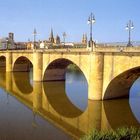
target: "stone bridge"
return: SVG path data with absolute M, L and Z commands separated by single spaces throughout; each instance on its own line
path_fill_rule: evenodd
M 69 64 L 76 64 L 80 69 L 83 74 L 84 74 L 88 84 L 88 98 L 92 100 L 98 100 L 111 99 L 116 98 L 125 97 L 129 95 L 129 91 L 133 83 L 140 75 L 140 47 L 122 47 L 124 48 L 116 47 L 101 47 L 99 46 L 92 51 L 84 49 L 71 49 L 67 50 L 63 49 L 35 50 L 9 50 L 0 52 L 0 67 L 6 67 L 6 71 L 8 72 L 21 71 L 25 71 L 29 70 L 29 67 L 33 67 L 33 81 L 60 80 L 65 80 L 65 70 Z

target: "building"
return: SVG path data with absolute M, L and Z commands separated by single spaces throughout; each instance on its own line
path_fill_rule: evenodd
M 61 38 L 57 35 L 55 39 L 55 44 L 60 44 L 61 43 L 60 39 Z
M 10 32 L 8 37 L 4 37 L 0 39 L 0 49 L 14 49 L 16 46 L 14 40 L 14 33 L 12 33 Z
M 16 46 L 15 49 L 27 49 L 27 43 L 25 42 L 16 42 L 15 45 Z

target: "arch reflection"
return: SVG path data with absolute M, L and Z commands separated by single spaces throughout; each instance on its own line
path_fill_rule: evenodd
M 33 87 L 31 82 L 30 75 L 28 72 L 14 72 L 13 75 L 13 79 L 16 86 L 21 92 L 21 93 L 25 94 L 29 94 L 33 92 Z
M 130 94 L 129 103 L 132 111 L 135 117 L 140 124 L 140 111 L 139 107 L 140 103 L 140 76 L 134 83 L 131 88 L 130 90 Z
M 1 87 L 6 88 L 6 73 L 1 71 L 0 72 L 0 83 Z
M 56 81 L 54 82 L 45 82 L 43 83 L 44 91 L 47 97 L 47 99 L 51 105 L 55 110 L 57 112 L 61 115 L 65 116 L 63 117 L 73 118 L 79 116 L 84 112 L 82 111 L 71 103 L 65 92 L 65 82 L 63 81 Z
M 121 100 L 117 99 L 119 100 L 112 100 L 104 101 L 103 103 L 104 109 L 108 123 L 110 126 L 110 127 L 114 129 L 119 127 L 128 126 L 128 127 L 133 126 L 137 127 L 140 126 L 140 125 L 136 119 L 135 118 L 133 112 L 132 112 L 129 104 L 129 100 L 127 99 L 119 99 Z

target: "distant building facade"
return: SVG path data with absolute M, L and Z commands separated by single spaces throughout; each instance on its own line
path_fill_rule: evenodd
M 55 48 L 53 49 L 62 48 L 78 48 L 85 47 L 87 43 L 87 35 L 85 34 L 83 34 L 82 41 L 78 43 L 68 42 L 61 42 L 60 36 L 58 35 L 57 34 L 55 38 L 53 32 L 53 29 L 51 29 L 50 35 L 48 40 L 44 40 L 34 41 L 36 42 L 28 40 L 27 42 L 15 42 L 14 39 L 14 33 L 10 32 L 8 36 L 9 37 L 4 37 L 0 39 L 0 49 L 30 49 L 28 50 L 33 49 L 46 49 Z
M 10 49 L 15 48 L 14 35 L 14 33 L 9 33 L 9 36 L 8 37 L 4 37 L 0 39 L 0 49 Z

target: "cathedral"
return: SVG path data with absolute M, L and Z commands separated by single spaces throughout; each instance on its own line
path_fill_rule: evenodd
M 53 29 L 51 29 L 50 37 L 49 38 L 49 42 L 53 44 L 60 44 L 61 43 L 60 38 L 57 34 L 56 38 L 54 38 L 53 31 Z
M 53 29 L 51 29 L 51 31 L 49 39 L 50 43 L 54 43 L 54 38 L 53 33 Z

